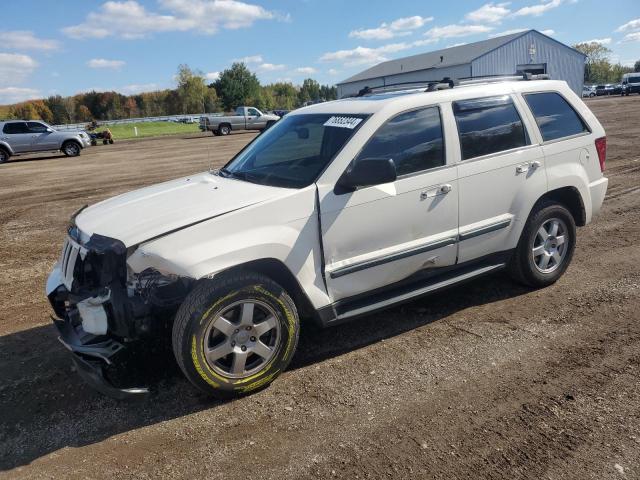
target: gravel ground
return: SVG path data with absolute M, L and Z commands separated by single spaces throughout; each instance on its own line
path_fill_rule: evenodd
M 95 147 L 72 159 L 58 156 L 16 161 L 0 166 L 0 434 L 0 478 L 194 478 L 223 479 L 269 478 L 606 479 L 640 479 L 640 148 L 640 97 L 594 99 L 588 103 L 608 130 L 610 189 L 602 211 L 592 224 L 579 230 L 578 246 L 572 266 L 556 285 L 536 292 L 519 286 L 499 274 L 331 329 L 304 328 L 294 364 L 268 390 L 229 403 L 212 401 L 197 393 L 181 375 L 169 353 L 156 360 L 152 394 L 138 402 L 117 402 L 94 393 L 73 373 L 66 352 L 56 340 L 43 290 L 46 275 L 58 256 L 67 219 L 79 206 L 145 185 L 193 173 L 224 162 L 254 135 L 172 137 Z

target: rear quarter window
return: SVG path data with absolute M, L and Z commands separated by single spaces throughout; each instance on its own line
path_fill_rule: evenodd
M 549 141 L 589 132 L 587 125 L 568 102 L 558 93 L 553 92 L 527 94 L 524 96 L 535 118 L 544 141 Z

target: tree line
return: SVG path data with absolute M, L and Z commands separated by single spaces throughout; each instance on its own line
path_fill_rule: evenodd
M 241 105 L 249 105 L 264 110 L 291 110 L 311 102 L 326 101 L 338 98 L 336 86 L 321 85 L 315 80 L 307 77 L 299 87 L 289 82 L 278 82 L 262 86 L 255 73 L 251 72 L 244 63 L 239 62 L 222 72 L 216 81 L 208 83 L 202 72 L 192 70 L 188 65 L 180 65 L 176 76 L 177 88 L 129 95 L 124 95 L 115 91 L 82 93 L 65 97 L 56 95 L 43 99 L 26 101 L 10 106 L 8 113 L 8 118 L 25 119 L 40 119 L 52 124 L 82 123 L 94 120 L 103 121 L 127 118 L 218 112 L 231 110 Z
M 626 67 L 619 63 L 612 63 L 611 58 L 612 50 L 598 42 L 592 42 L 588 43 L 578 43 L 572 47 L 588 56 L 586 57 L 584 81 L 588 84 L 619 83 L 624 73 L 640 72 L 640 60 L 636 61 L 634 67 Z

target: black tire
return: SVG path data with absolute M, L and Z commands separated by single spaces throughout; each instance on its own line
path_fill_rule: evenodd
M 249 393 L 268 386 L 288 365 L 296 350 L 299 333 L 299 319 L 296 307 L 292 299 L 282 287 L 264 275 L 251 272 L 238 272 L 213 278 L 201 280 L 189 294 L 177 312 L 173 327 L 172 341 L 174 353 L 178 363 L 187 378 L 202 391 L 214 397 L 227 398 Z M 270 344 L 271 356 L 267 359 L 254 353 L 254 346 Z M 249 329 L 241 319 L 246 302 L 253 304 Z M 217 350 L 224 345 L 226 355 L 207 359 L 204 350 Z M 242 371 L 234 376 L 233 371 L 237 355 L 243 356 Z M 266 325 L 267 318 L 274 327 L 265 334 L 258 330 L 260 325 Z M 214 327 L 221 320 L 226 320 L 228 335 Z M 256 323 L 253 319 L 262 315 L 262 321 Z
M 102 145 L 106 145 L 108 144 L 108 140 L 106 139 L 104 139 L 102 143 L 104 144 Z
M 0 149 L 0 164 L 6 163 L 9 159 L 10 157 L 10 155 L 5 149 L 1 148 Z
M 217 131 L 219 136 L 226 136 L 230 134 L 231 132 L 231 127 L 227 124 L 220 124 Z
M 114 140 L 113 139 L 109 139 L 109 144 L 114 144 Z
M 576 227 L 574 218 L 567 208 L 558 203 L 550 201 L 544 201 L 535 206 L 526 223 L 518 244 L 508 266 L 511 276 L 517 281 L 531 287 L 538 288 L 545 287 L 556 282 L 566 270 L 571 262 L 574 253 L 576 242 Z M 561 254 L 561 261 L 556 263 L 556 267 L 551 271 L 546 272 L 542 271 L 534 258 L 533 250 L 536 242 L 540 242 L 539 231 L 547 222 L 551 222 L 558 219 L 564 230 L 564 248 Z M 557 240 L 562 235 L 550 236 L 549 244 L 551 249 L 559 252 L 562 247 L 555 245 Z
M 81 152 L 82 148 L 78 142 L 71 140 L 65 142 L 62 146 L 61 150 L 66 156 L 71 157 L 79 156 Z

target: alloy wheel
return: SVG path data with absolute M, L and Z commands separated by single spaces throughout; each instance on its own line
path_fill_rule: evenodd
M 241 378 L 249 376 L 259 371 L 272 359 L 275 354 L 281 338 L 280 325 L 275 312 L 270 306 L 258 300 L 250 299 L 234 303 L 226 308 L 210 321 L 204 336 L 205 346 L 204 350 L 207 363 L 217 373 L 229 378 Z
M 532 250 L 533 259 L 536 269 L 543 274 L 548 274 L 553 272 L 561 266 L 566 256 L 569 246 L 570 239 L 567 226 L 564 221 L 558 218 L 552 218 L 545 221 L 539 228 L 534 239 Z

